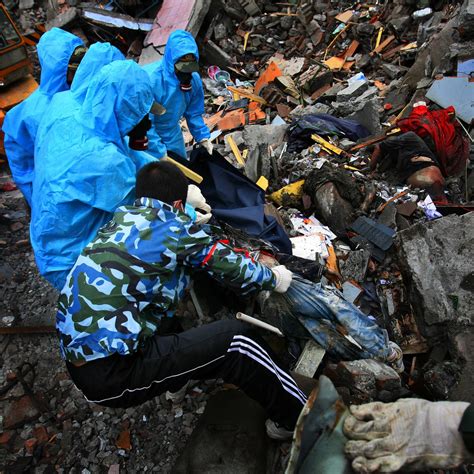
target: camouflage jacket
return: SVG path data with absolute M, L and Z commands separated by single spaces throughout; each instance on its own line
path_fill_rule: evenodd
M 189 282 L 191 271 L 196 268 L 206 271 L 213 277 L 243 294 L 262 289 L 271 290 L 275 285 L 275 278 L 270 269 L 254 261 L 244 252 L 235 251 L 224 242 L 212 238 L 185 214 L 168 205 L 157 200 L 143 198 L 136 201 L 134 206 L 119 207 L 110 222 L 99 231 L 96 237 L 82 252 L 68 276 L 60 297 L 57 321 L 62 357 L 71 362 L 88 361 L 118 353 L 124 355 L 136 351 L 141 340 L 154 334 L 162 317 L 172 315 Z

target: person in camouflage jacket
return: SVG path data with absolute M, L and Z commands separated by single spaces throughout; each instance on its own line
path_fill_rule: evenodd
M 278 364 L 269 347 L 246 325 L 238 321 L 220 321 L 177 334 L 163 336 L 157 334 L 162 319 L 173 315 L 194 271 L 204 271 L 225 285 L 244 295 L 264 289 L 286 292 L 291 282 L 291 272 L 282 266 L 271 269 L 255 261 L 244 251 L 236 251 L 223 241 L 215 240 L 183 211 L 188 189 L 186 177 L 171 163 L 157 162 L 145 166 L 137 176 L 137 199 L 133 206 L 124 206 L 117 209 L 111 221 L 100 230 L 94 240 L 84 249 L 70 272 L 60 296 L 57 323 L 61 352 L 73 380 L 89 401 L 113 407 L 126 407 L 142 403 L 166 391 L 177 391 L 191 379 L 221 378 L 238 386 L 267 409 L 273 431 L 279 433 L 291 433 L 306 398 L 290 375 Z

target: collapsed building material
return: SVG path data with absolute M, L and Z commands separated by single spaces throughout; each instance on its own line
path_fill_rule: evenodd
M 446 77 L 434 81 L 431 87 L 428 91 L 426 97 L 444 108 L 452 106 L 455 108 L 457 116 L 469 125 L 474 121 L 474 82 L 468 77 Z
M 404 275 L 407 280 L 413 306 L 420 330 L 426 336 L 433 336 L 444 332 L 447 324 L 474 324 L 472 309 L 474 302 L 472 283 L 472 269 L 469 264 L 474 250 L 474 244 L 471 237 L 474 221 L 474 212 L 460 216 L 453 215 L 427 223 L 416 225 L 399 233 L 397 239 L 397 245 Z M 426 264 L 433 261 L 431 265 Z

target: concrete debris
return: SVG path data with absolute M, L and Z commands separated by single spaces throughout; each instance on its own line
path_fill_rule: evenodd
M 419 324 L 420 331 L 425 335 L 430 335 L 434 332 L 445 332 L 448 324 L 474 325 L 474 315 L 470 309 L 474 304 L 472 268 L 469 261 L 474 249 L 474 243 L 470 237 L 474 222 L 474 212 L 459 216 L 453 215 L 425 224 L 418 224 L 398 233 L 400 262 L 405 273 L 410 282 L 411 299 Z M 433 265 L 426 264 L 433 261 Z

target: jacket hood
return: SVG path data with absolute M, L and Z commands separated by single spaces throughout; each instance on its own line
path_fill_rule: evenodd
M 163 61 L 167 72 L 174 75 L 174 65 L 181 57 L 187 54 L 194 54 L 199 62 L 199 54 L 197 45 L 195 39 L 189 32 L 182 30 L 176 30 L 170 35 L 165 47 L 165 51 Z
M 117 60 L 124 60 L 125 58 L 123 54 L 115 47 L 108 43 L 95 43 L 89 48 L 79 66 L 73 80 L 71 87 L 71 92 L 78 103 L 82 104 L 85 98 L 90 82 L 103 67 Z
M 83 46 L 83 41 L 78 37 L 66 31 L 59 28 L 53 28 L 42 36 L 38 44 L 37 49 L 38 56 L 41 67 L 41 76 L 39 89 L 43 92 L 50 95 L 69 89 L 67 82 L 67 69 L 70 58 L 75 49 L 79 46 Z
M 121 143 L 124 136 L 133 129 L 150 110 L 153 102 L 153 92 L 151 82 L 147 73 L 132 60 L 120 60 L 104 66 L 96 76 L 91 81 L 81 108 L 76 114 L 77 120 L 86 127 L 92 130 L 97 134 L 105 137 L 108 142 Z

